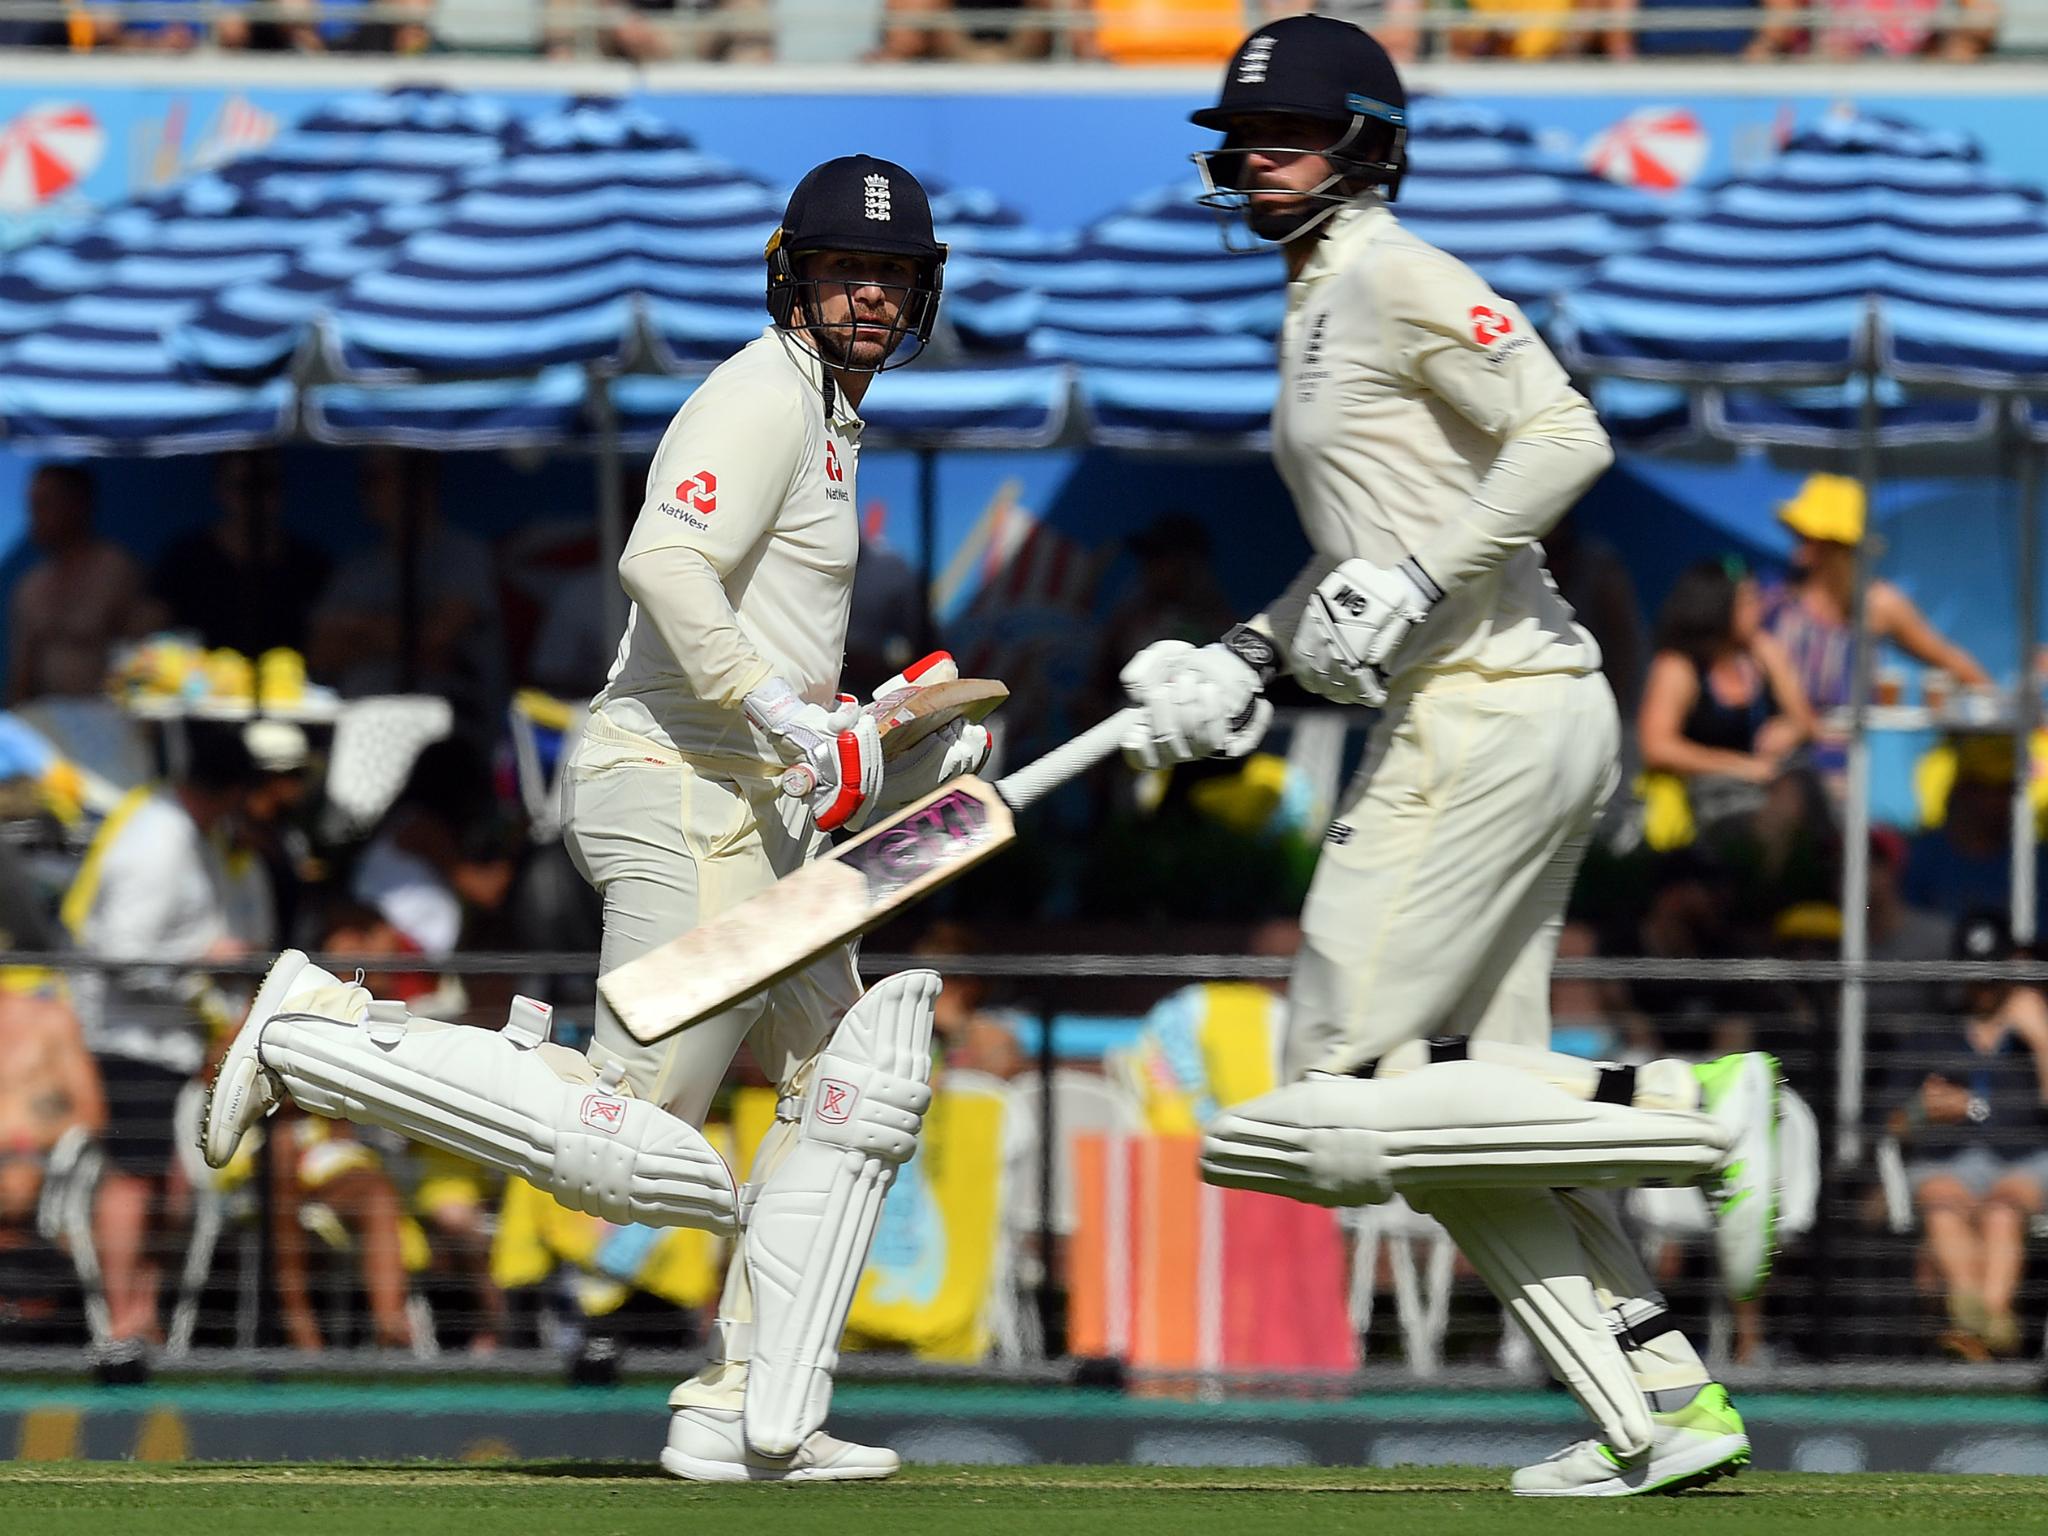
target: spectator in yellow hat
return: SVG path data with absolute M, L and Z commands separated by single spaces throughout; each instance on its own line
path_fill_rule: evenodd
M 1822 473 L 1809 476 L 1795 496 L 1778 507 L 1778 518 L 1797 538 L 1791 581 L 1766 593 L 1765 628 L 1791 658 L 1814 708 L 1821 713 L 1846 706 L 1850 699 L 1852 650 L 1849 622 L 1856 546 L 1864 539 L 1867 499 L 1861 483 L 1850 477 Z M 1952 675 L 1963 686 L 1987 686 L 1991 678 L 1971 655 L 1939 633 L 1904 592 L 1887 580 L 1872 578 L 1866 600 L 1866 625 L 1874 639 L 1891 641 L 1913 658 Z

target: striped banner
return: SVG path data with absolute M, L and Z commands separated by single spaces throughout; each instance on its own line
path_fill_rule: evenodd
M 1333 1212 L 1271 1196 L 1204 1185 L 1198 1176 L 1195 1136 L 1130 1136 L 1098 1133 L 1073 1136 L 1077 1223 L 1069 1248 L 1069 1346 L 1076 1356 L 1112 1357 L 1147 1370 L 1354 1372 L 1360 1359 L 1347 1315 L 1343 1241 Z

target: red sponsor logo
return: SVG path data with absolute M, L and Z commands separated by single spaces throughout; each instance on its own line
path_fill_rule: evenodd
M 717 478 L 713 472 L 707 470 L 698 473 L 678 484 L 674 493 L 675 499 L 681 504 L 701 514 L 710 514 L 715 511 L 716 501 Z
M 850 1119 L 859 1091 L 850 1084 L 838 1080 L 821 1079 L 818 1086 L 818 1096 L 815 1109 L 816 1118 L 823 1123 L 837 1125 L 846 1123 Z
M 828 440 L 825 450 L 825 471 L 828 481 L 835 483 L 843 481 L 843 471 L 836 452 L 836 446 Z
M 626 1105 L 625 1099 L 594 1093 L 586 1096 L 581 1105 L 580 1118 L 584 1125 L 616 1135 L 622 1126 Z
M 1515 329 L 1512 320 L 1500 312 L 1484 305 L 1472 307 L 1469 315 L 1474 341 L 1482 347 L 1490 347 L 1512 333 Z

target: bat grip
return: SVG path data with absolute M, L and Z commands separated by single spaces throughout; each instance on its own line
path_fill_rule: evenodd
M 808 764 L 795 764 L 784 770 L 778 780 L 782 795 L 791 798 L 805 798 L 814 792 L 817 785 L 817 774 Z
M 1120 750 L 1126 730 L 1143 712 L 1126 708 L 1068 742 L 998 780 L 994 788 L 1013 810 L 1021 811 L 1036 800 Z

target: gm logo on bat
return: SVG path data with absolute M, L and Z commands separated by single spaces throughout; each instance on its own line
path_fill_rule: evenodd
M 861 872 L 872 897 L 879 899 L 962 857 L 987 841 L 988 810 L 983 801 L 965 790 L 955 790 L 939 797 L 916 814 L 842 856 L 842 861 Z

